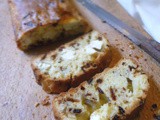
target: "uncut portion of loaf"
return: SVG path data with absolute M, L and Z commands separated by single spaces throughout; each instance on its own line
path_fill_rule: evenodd
M 58 120 L 113 120 L 119 120 L 129 118 L 130 115 L 138 108 L 143 104 L 145 99 L 147 95 L 147 92 L 149 88 L 148 78 L 136 64 L 131 60 L 127 59 L 122 59 L 115 67 L 106 69 L 101 73 L 96 75 L 91 79 L 88 81 L 83 82 L 82 84 L 75 88 L 70 89 L 67 93 L 62 93 L 56 97 L 53 101 L 53 109 L 55 117 Z
M 9 0 L 10 9 L 12 17 L 13 24 L 17 41 L 17 46 L 22 50 L 26 50 L 33 46 L 44 44 L 58 40 L 61 40 L 61 38 L 75 37 L 80 34 L 82 34 L 90 30 L 90 28 L 86 21 L 81 17 L 70 0 Z
M 104 70 L 109 64 L 111 60 L 111 54 L 109 44 L 106 38 L 102 35 L 96 31 L 92 31 L 92 32 L 78 38 L 73 41 L 61 46 L 57 49 L 46 55 L 41 56 L 34 60 L 32 64 L 32 67 L 36 77 L 37 81 L 43 88 L 46 92 L 51 93 L 58 93 L 66 91 L 71 87 L 75 87 L 85 80 L 87 80 L 94 76 L 95 74 L 100 72 Z

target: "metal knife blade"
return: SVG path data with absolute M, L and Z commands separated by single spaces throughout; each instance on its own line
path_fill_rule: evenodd
M 160 63 L 160 44 L 154 40 L 151 40 L 146 37 L 139 32 L 129 26 L 117 18 L 107 11 L 106 11 L 94 3 L 90 0 L 76 0 L 80 3 L 93 13 L 97 16 L 102 20 L 107 22 L 110 25 L 127 37 L 133 42 L 141 48 L 156 60 Z

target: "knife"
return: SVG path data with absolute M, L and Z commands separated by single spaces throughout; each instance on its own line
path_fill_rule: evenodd
M 138 46 L 146 52 L 151 56 L 157 61 L 160 63 L 160 44 L 154 40 L 151 40 L 146 37 L 139 32 L 129 26 L 117 18 L 107 11 L 106 11 L 94 3 L 90 0 L 76 0 L 80 3 L 93 13 L 97 16 L 103 21 L 107 22 L 109 25 L 113 27 L 118 31 L 124 35 L 128 38 Z

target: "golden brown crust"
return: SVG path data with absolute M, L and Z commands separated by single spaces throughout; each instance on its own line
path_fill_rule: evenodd
M 36 82 L 40 85 L 42 85 L 43 89 L 47 92 L 49 93 L 53 93 L 50 91 L 54 91 L 55 94 L 66 91 L 70 88 L 70 83 L 71 85 L 70 81 L 71 83 L 70 79 L 62 80 L 55 80 L 57 81 L 49 79 L 45 76 L 43 75 L 42 75 L 40 71 L 39 71 L 32 63 L 31 66 L 33 70 L 34 74 L 36 78 Z M 50 86 L 51 87 L 46 87 L 46 86 Z
M 43 0 L 45 1 L 40 0 L 34 1 L 36 0 L 21 0 L 23 1 L 15 0 L 9 0 L 9 3 L 12 15 L 13 23 L 13 24 L 15 28 L 17 40 L 19 40 L 22 36 L 24 34 L 27 32 L 32 30 L 39 26 L 45 25 L 49 23 L 58 23 L 56 22 L 61 19 L 60 18 L 58 11 L 59 8 L 56 1 L 54 0 Z M 49 7 L 53 6 L 54 7 L 53 9 L 49 8 Z M 50 18 L 51 16 L 52 20 Z M 47 5 L 48 4 L 50 5 Z
M 144 101 L 141 101 L 139 106 L 132 111 L 130 115 L 126 115 L 126 119 L 124 120 L 134 120 L 137 116 L 138 118 L 139 113 L 142 109 L 144 105 Z
M 81 26 L 82 30 L 81 28 L 78 33 L 74 27 L 72 31 L 66 31 L 64 32 L 61 28 L 61 32 L 59 36 L 52 39 L 54 39 L 58 38 L 64 34 L 69 34 L 72 36 L 79 34 L 81 34 L 89 30 L 89 26 L 88 25 L 78 14 L 73 6 L 70 1 L 67 0 L 64 2 L 60 0 L 20 0 L 22 1 L 16 0 L 9 0 L 10 9 L 12 17 L 13 24 L 15 32 L 17 43 L 18 46 L 21 50 L 25 50 L 35 45 L 42 44 L 44 44 L 44 40 L 39 40 L 40 42 L 35 44 L 35 43 L 28 46 L 24 46 L 25 42 L 23 41 L 25 38 L 27 36 L 32 37 L 30 38 L 35 37 L 34 33 L 32 33 L 41 29 L 46 29 L 46 27 L 51 26 L 56 27 L 57 25 L 61 26 L 66 25 L 74 19 L 77 20 L 77 25 Z M 54 41 L 50 39 L 49 39 L 45 41 Z M 73 33 L 71 32 L 76 31 L 75 33 Z
M 59 115 L 59 111 L 58 113 L 57 109 L 54 108 L 54 102 L 52 102 L 53 106 L 53 110 L 54 116 L 56 120 L 63 120 Z

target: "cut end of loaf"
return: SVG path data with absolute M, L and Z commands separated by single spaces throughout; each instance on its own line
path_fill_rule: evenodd
M 105 67 L 107 67 L 111 59 L 109 44 L 105 37 L 96 31 L 92 31 L 92 32 L 78 38 L 73 41 L 61 46 L 57 49 L 46 55 L 44 55 L 40 57 L 33 61 L 32 67 L 36 76 L 37 76 L 38 82 L 43 86 L 44 90 L 48 92 L 49 93 L 57 93 L 67 91 L 70 86 L 74 87 L 78 85 L 85 80 L 87 80 L 97 73 L 103 71 Z M 54 88 L 58 88 L 55 86 L 57 86 L 62 89 L 60 91 Z M 65 83 L 67 87 L 63 87 L 65 86 Z
M 77 19 L 72 16 L 69 16 L 57 23 L 52 24 L 44 25 L 37 26 L 37 27 L 26 32 L 17 40 L 17 44 L 20 49 L 24 51 L 35 46 L 47 44 L 49 42 L 53 42 L 59 40 L 61 40 L 65 38 L 73 38 L 77 36 L 87 32 L 89 31 L 89 27 L 85 21 Z
M 76 88 L 72 89 L 65 93 L 63 93 L 56 97 L 53 102 L 53 108 L 55 117 L 57 117 L 61 120 L 82 120 L 80 119 L 87 120 L 111 120 L 124 119 L 130 115 L 131 115 L 133 111 L 139 107 L 144 102 L 147 95 L 147 92 L 149 89 L 148 77 L 143 73 L 140 67 L 130 60 L 123 59 L 115 67 L 108 69 L 104 70 L 102 73 L 98 74 L 95 76 L 89 81 L 83 83 L 79 86 Z

